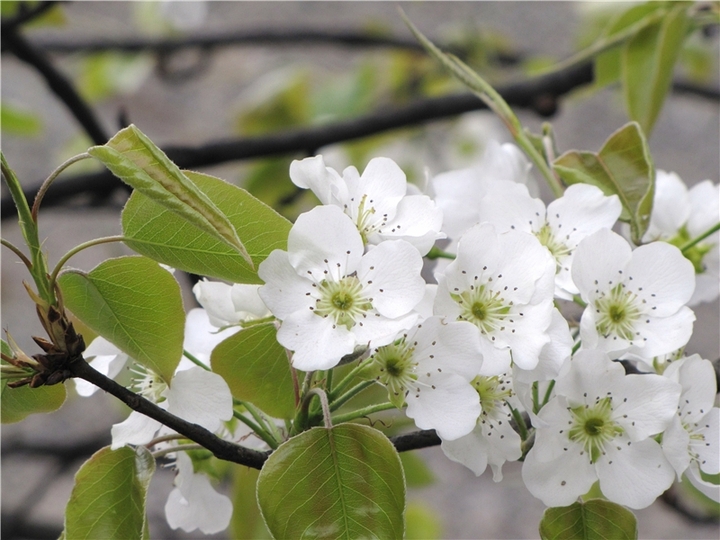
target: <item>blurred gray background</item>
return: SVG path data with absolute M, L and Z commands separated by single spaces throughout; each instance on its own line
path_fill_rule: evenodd
M 195 144 L 235 135 L 234 118 L 258 80 L 277 69 L 304 66 L 331 73 L 355 69 L 366 55 L 383 52 L 330 46 L 230 47 L 215 51 L 205 72 L 183 83 L 169 84 L 150 71 L 131 94 L 110 97 L 93 105 L 110 133 L 117 129 L 120 109 L 158 144 Z M 98 395 L 88 399 L 71 398 L 56 414 L 32 416 L 19 424 L 2 426 L 2 519 L 23 517 L 27 537 L 47 537 L 62 527 L 62 514 L 72 486 L 72 476 L 86 456 L 60 463 L 48 455 L 18 453 L 19 446 L 52 447 L 76 441 L 101 442 L 109 437 L 109 426 L 126 415 L 109 397 Z M 445 459 L 438 447 L 421 451 L 438 480 L 431 486 L 410 491 L 409 498 L 420 502 L 439 514 L 445 538 L 535 538 L 544 506 L 527 492 L 521 480 L 519 464 L 506 464 L 504 482 L 495 485 L 487 472 L 477 479 L 470 471 Z M 581 20 L 592 5 L 567 2 L 402 2 L 406 14 L 430 37 L 441 41 L 456 28 L 473 27 L 505 35 L 513 50 L 564 59 L 575 51 Z M 396 11 L 396 2 L 209 2 L 205 19 L 198 31 L 269 28 L 353 30 L 381 26 L 400 36 L 410 36 Z M 23 183 L 34 185 L 71 153 L 69 148 L 79 140 L 80 128 L 35 72 L 9 55 L 2 55 L 2 99 L 38 113 L 45 126 L 38 138 L 3 137 L 2 150 Z M 720 163 L 720 108 L 717 101 L 684 94 L 670 96 L 649 143 L 657 168 L 677 172 L 689 185 L 705 179 L 718 182 Z M 583 90 L 562 101 L 558 114 L 552 119 L 560 148 L 599 149 L 606 137 L 626 121 L 618 91 L 607 89 L 591 95 Z M 120 233 L 119 211 L 122 200 L 114 208 L 51 208 L 41 213 L 40 226 L 51 262 L 83 240 Z M 136 23 L 138 5 L 122 2 L 80 2 L 65 5 L 66 26 L 28 30 L 28 37 L 128 36 L 139 32 Z M 2 328 L 10 331 L 23 348 L 34 354 L 29 335 L 43 335 L 21 283 L 25 270 L 8 251 L 2 251 Z M 692 524 L 659 502 L 637 513 L 641 539 L 718 538 L 718 524 Z M 718 301 L 697 307 L 696 331 L 686 351 L 714 359 L 720 356 Z M 203 535 L 169 530 L 162 509 L 172 485 L 172 472 L 159 470 L 150 487 L 152 538 L 199 538 Z M 105 258 L 128 253 L 121 245 L 112 244 L 87 250 L 73 259 L 71 265 L 88 270 Z M 242 177 L 244 165 L 234 163 L 206 169 L 211 173 L 233 181 Z M 66 55 L 54 57 L 57 66 L 69 74 L 77 74 L 77 59 Z M 9 220 L 3 222 L 2 236 L 19 245 L 22 241 L 17 226 Z M 532 113 L 520 112 L 523 122 L 537 131 L 542 120 Z M 506 137 L 497 123 L 490 129 Z M 193 300 L 188 294 L 185 306 L 193 307 Z

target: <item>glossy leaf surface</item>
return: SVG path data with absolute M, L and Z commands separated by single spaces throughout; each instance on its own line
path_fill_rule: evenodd
M 181 358 L 185 317 L 179 285 L 170 273 L 151 260 L 144 257 L 133 256 L 106 260 L 88 273 L 75 270 L 68 271 L 61 275 L 58 281 L 62 290 L 65 304 L 85 324 L 144 366 L 153 370 L 169 382 Z

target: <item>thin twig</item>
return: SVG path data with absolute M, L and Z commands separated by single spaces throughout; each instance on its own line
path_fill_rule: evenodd
M 12 52 L 17 58 L 33 67 L 45 80 L 52 91 L 66 106 L 95 144 L 104 144 L 109 138 L 90 106 L 84 101 L 68 78 L 55 68 L 44 51 L 31 44 L 17 29 L 13 28 L 2 32 L 2 49 Z
M 182 168 L 193 169 L 235 161 L 305 152 L 308 147 L 321 148 L 331 144 L 358 139 L 389 131 L 454 117 L 465 112 L 486 109 L 486 105 L 473 94 L 465 93 L 416 100 L 410 104 L 395 108 L 384 108 L 359 118 L 340 122 L 285 131 L 264 136 L 241 138 L 212 142 L 196 147 L 167 147 L 162 149 Z M 541 115 L 556 109 L 558 98 L 593 81 L 592 63 L 587 63 L 559 72 L 500 87 L 498 92 L 508 104 L 518 108 L 531 109 Z M 122 184 L 107 171 L 66 178 L 56 183 L 45 200 L 45 207 L 56 205 L 80 193 L 107 194 Z M 2 199 L 1 215 L 3 220 L 14 215 L 14 207 L 11 200 Z M 38 187 L 26 190 L 30 197 L 34 196 Z

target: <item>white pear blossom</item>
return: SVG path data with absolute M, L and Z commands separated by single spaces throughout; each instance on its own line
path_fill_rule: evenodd
M 288 251 L 275 250 L 259 265 L 259 275 L 266 283 L 259 291 L 260 296 L 276 317 L 283 322 L 276 337 L 284 347 L 294 351 L 292 362 L 295 367 L 305 371 L 331 368 L 338 364 L 342 357 L 353 352 L 356 347 L 377 347 L 391 343 L 400 332 L 410 328 L 419 317 L 413 310 L 425 295 L 425 284 L 420 274 L 422 259 L 416 248 L 402 240 L 384 241 L 365 255 L 361 236 L 350 218 L 336 206 L 320 206 L 300 216 L 289 233 Z
M 712 227 L 720 222 L 720 185 L 712 183 L 708 180 L 696 184 L 690 190 L 676 174 L 658 170 L 657 174 L 653 206 L 649 227 L 643 238 L 644 242 L 663 240 L 680 248 Z M 696 274 L 696 290 L 687 304 L 691 306 L 701 303 L 715 300 L 720 293 L 720 232 L 719 230 L 683 253 L 693 264 Z
M 479 164 L 470 168 L 445 172 L 437 175 L 430 181 L 430 190 L 434 197 L 436 203 L 443 213 L 443 223 L 442 230 L 451 240 L 449 249 L 453 248 L 462 234 L 472 226 L 485 220 L 480 211 L 480 204 L 489 186 L 497 182 L 507 182 L 527 184 L 533 193 L 538 193 L 530 174 L 530 163 L 522 152 L 514 145 L 507 143 L 502 145 L 492 140 L 487 146 Z
M 479 203 L 479 213 L 483 220 L 492 223 L 500 233 L 512 229 L 534 234 L 553 256 L 557 266 L 555 281 L 555 296 L 565 299 L 570 299 L 579 292 L 572 281 L 571 270 L 574 250 L 582 239 L 602 228 L 611 228 L 619 217 L 622 209 L 619 199 L 616 194 L 608 197 L 597 187 L 585 184 L 576 184 L 568 187 L 563 196 L 553 201 L 546 207 L 542 200 L 531 197 L 525 185 L 511 182 L 495 182 L 487 187 L 487 193 Z
M 198 302 L 206 310 L 212 325 L 218 328 L 264 318 L 270 316 L 270 312 L 261 299 L 258 293 L 260 285 L 248 284 L 235 284 L 231 285 L 221 282 L 210 281 L 203 279 L 195 284 L 193 292 Z
M 443 439 L 452 440 L 467 434 L 473 429 L 480 412 L 478 396 L 470 382 L 479 371 L 482 359 L 478 335 L 474 327 L 466 322 L 443 323 L 439 317 L 431 317 L 404 334 L 396 341 L 377 349 L 371 357 L 378 382 L 387 386 L 390 399 L 396 406 L 402 407 L 403 402 L 407 403 L 406 414 L 422 429 L 435 429 Z
M 229 526 L 233 511 L 233 505 L 228 497 L 219 493 L 211 486 L 209 478 L 204 474 L 194 472 L 192 462 L 185 452 L 178 452 L 176 460 L 176 466 L 178 473 L 174 481 L 175 487 L 170 493 L 165 506 L 166 519 L 171 528 L 176 529 L 180 528 L 188 533 L 198 529 L 205 534 L 214 534 L 224 530 Z
M 581 318 L 581 336 L 583 348 L 597 348 L 617 355 L 629 353 L 646 358 L 650 358 L 671 352 L 685 345 L 690 338 L 695 317 L 692 311 L 684 305 L 692 295 L 694 287 L 694 271 L 692 265 L 676 247 L 664 242 L 656 242 L 638 247 L 633 251 L 626 240 L 606 228 L 583 239 L 576 249 L 572 272 L 572 277 L 584 301 L 588 303 Z
M 122 370 L 130 359 L 130 357 L 104 338 L 98 335 L 90 344 L 83 353 L 88 362 L 93 368 L 109 378 L 115 378 Z M 72 378 L 77 392 L 79 396 L 88 397 L 95 393 L 98 388 L 93 384 L 79 378 Z
M 442 224 L 442 212 L 428 196 L 408 193 L 408 186 L 405 175 L 395 162 L 387 158 L 374 158 L 369 162 L 361 176 L 355 167 L 347 167 L 341 176 L 333 169 L 326 167 L 322 155 L 292 162 L 290 169 L 291 180 L 299 187 L 311 189 L 323 204 L 338 206 L 352 219 L 361 235 L 364 244 L 376 245 L 388 239 L 402 239 L 416 247 L 422 256 L 431 249 L 436 239 L 445 237 L 439 232 Z
M 679 480 L 684 472 L 691 479 L 693 484 L 705 485 L 704 492 L 720 503 L 720 487 L 702 479 L 701 472 L 710 475 L 717 475 L 720 471 L 720 409 L 714 406 L 717 390 L 715 371 L 710 361 L 702 359 L 698 354 L 671 363 L 664 372 L 665 377 L 682 385 L 682 390 L 676 415 L 668 429 L 663 433 L 662 447 L 667 458 L 675 469 Z
M 666 429 L 677 409 L 681 386 L 663 376 L 652 374 L 626 375 L 623 367 L 599 350 L 582 350 L 572 359 L 569 371 L 556 381 L 555 395 L 533 420 L 536 429 L 534 446 L 526 456 L 522 471 L 523 480 L 531 493 L 549 506 L 568 506 L 588 491 L 598 479 L 602 494 L 612 501 L 635 509 L 644 508 L 671 485 L 675 475 L 660 446 L 652 437 Z
M 457 257 L 438 278 L 438 288 L 434 308 L 435 314 L 451 320 L 463 320 L 472 323 L 480 334 L 483 358 L 483 368 L 488 375 L 498 375 L 510 371 L 511 361 L 523 369 L 532 369 L 537 366 L 542 348 L 550 339 L 546 332 L 552 319 L 555 264 L 550 254 L 533 235 L 518 231 L 509 231 L 499 235 L 491 224 L 484 223 L 471 228 L 460 240 Z
M 500 375 L 490 376 L 479 375 L 473 379 L 472 383 L 479 397 L 481 409 L 481 413 L 473 430 L 466 436 L 453 440 L 446 439 L 439 433 L 443 439 L 441 447 L 445 455 L 450 459 L 466 466 L 478 476 L 482 474 L 489 464 L 493 472 L 493 479 L 496 483 L 502 480 L 502 465 L 507 461 L 515 461 L 522 456 L 521 438 L 511 425 L 512 415 L 510 408 L 510 403 L 517 407 L 518 403 L 514 396 L 512 378 L 508 373 Z

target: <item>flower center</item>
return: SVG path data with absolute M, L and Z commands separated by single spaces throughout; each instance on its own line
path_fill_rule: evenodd
M 156 404 L 165 400 L 164 393 L 168 387 L 167 383 L 156 373 L 152 370 L 146 367 L 136 363 L 131 370 L 133 376 L 131 385 L 135 392 L 141 395 Z
M 465 291 L 459 294 L 452 294 L 451 296 L 460 306 L 462 311 L 457 319 L 470 322 L 478 327 L 483 334 L 491 333 L 502 328 L 502 323 L 509 313 L 511 308 L 500 295 L 500 292 L 494 292 L 484 284 L 478 287 L 471 286 L 470 290 Z
M 413 359 L 414 348 L 403 338 L 394 343 L 381 347 L 373 354 L 372 359 L 378 374 L 375 378 L 388 388 L 389 397 L 391 402 L 398 407 L 402 407 L 406 393 L 410 387 L 417 379 L 414 369 L 417 364 Z
M 545 223 L 542 227 L 536 234 L 536 236 L 542 245 L 543 245 L 550 251 L 556 262 L 556 274 L 561 268 L 560 259 L 570 254 L 570 248 L 556 238 L 549 224 Z
M 622 284 L 618 284 L 606 295 L 595 301 L 597 317 L 596 327 L 599 333 L 605 337 L 614 334 L 631 342 L 636 333 L 634 327 L 641 314 L 636 302 L 637 296 L 633 293 L 625 290 Z
M 683 255 L 692 263 L 696 274 L 701 274 L 705 272 L 706 266 L 703 262 L 704 256 L 713 249 L 714 244 L 710 244 L 701 242 L 688 249 L 683 251 Z M 676 236 L 668 240 L 668 243 L 680 248 L 692 240 L 691 236 L 684 225 L 678 232 Z
M 471 382 L 478 393 L 483 414 L 492 416 L 500 410 L 508 399 L 513 395 L 510 382 L 502 377 L 498 376 L 489 377 L 478 375 Z
M 316 301 L 315 314 L 325 317 L 331 316 L 336 324 L 346 326 L 348 330 L 352 328 L 358 319 L 363 316 L 372 306 L 371 301 L 365 296 L 362 285 L 356 276 L 352 275 L 344 277 L 337 281 L 324 280 L 318 285 L 319 297 Z
M 572 417 L 572 426 L 568 432 L 569 439 L 582 445 L 590 457 L 591 463 L 595 463 L 599 457 L 605 453 L 604 449 L 605 444 L 623 432 L 622 427 L 615 423 L 612 417 L 612 400 L 609 396 L 598 400 L 593 407 L 583 405 L 570 409 Z
M 372 206 L 373 200 L 368 198 L 367 194 L 363 194 L 357 209 L 357 214 L 355 217 L 355 221 L 357 228 L 361 235 L 364 244 L 368 244 L 368 238 L 382 227 L 387 221 L 387 214 L 380 219 L 375 218 L 376 209 Z

